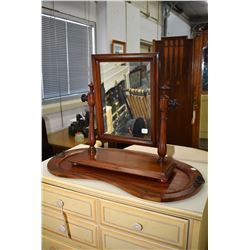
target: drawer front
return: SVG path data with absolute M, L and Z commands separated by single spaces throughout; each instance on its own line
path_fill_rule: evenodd
M 78 224 L 66 223 L 68 224 L 66 226 L 63 220 L 64 219 L 59 219 L 55 217 L 51 216 L 47 214 L 43 214 L 42 217 L 42 224 L 43 228 L 51 231 L 67 238 L 66 230 L 65 227 L 67 226 L 70 235 L 70 239 L 96 247 L 97 245 L 97 228 L 96 226 L 89 223 L 82 222 Z
M 148 249 L 153 250 L 153 249 L 158 250 L 176 250 L 176 248 L 169 247 L 165 245 L 156 243 L 152 241 L 146 240 L 140 237 L 127 233 L 123 233 L 108 229 L 102 227 L 101 232 L 101 236 L 103 249 L 115 249 L 113 250 L 122 249 L 144 250 Z
M 54 208 L 60 208 L 62 205 L 65 212 L 69 212 L 74 214 L 91 220 L 94 221 L 96 220 L 95 209 L 95 200 L 91 197 L 84 195 L 71 191 L 55 187 L 52 187 L 48 185 L 44 184 L 43 186 L 42 193 L 42 201 L 45 205 L 50 206 Z
M 171 244 L 181 248 L 185 248 L 187 243 L 188 229 L 188 220 L 178 218 L 144 210 L 123 205 L 119 205 L 115 203 L 106 201 L 101 201 L 101 223 L 104 225 L 110 226 L 138 234 L 138 235 L 148 237 L 152 239 L 159 240 L 165 243 Z
M 42 250 L 63 250 L 61 249 L 66 250 L 74 250 L 74 248 L 64 244 L 60 242 L 53 239 L 51 239 L 47 237 L 43 236 L 42 239 Z

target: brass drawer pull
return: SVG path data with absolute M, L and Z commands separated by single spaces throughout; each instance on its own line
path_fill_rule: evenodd
M 142 231 L 143 227 L 140 223 L 136 223 L 133 225 L 133 229 L 136 231 Z

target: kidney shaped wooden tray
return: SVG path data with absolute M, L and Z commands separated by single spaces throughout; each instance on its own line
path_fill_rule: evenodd
M 48 169 L 50 173 L 57 176 L 69 178 L 90 179 L 95 179 L 107 182 L 116 186 L 126 191 L 131 194 L 144 199 L 161 202 L 166 201 L 174 201 L 184 199 L 197 193 L 200 189 L 204 181 L 203 177 L 199 171 L 191 166 L 171 158 L 167 157 L 165 162 L 159 162 L 157 156 L 153 154 L 116 149 L 109 149 L 97 148 L 94 156 L 89 154 L 88 149 L 80 149 L 70 150 L 54 157 L 48 163 Z

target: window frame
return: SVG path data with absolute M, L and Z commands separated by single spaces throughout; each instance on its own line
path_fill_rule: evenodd
M 93 21 L 87 20 L 83 18 L 77 17 L 70 14 L 60 12 L 60 11 L 50 9 L 43 7 L 42 6 L 41 19 L 42 22 L 42 16 L 51 16 L 49 17 L 54 18 L 71 23 L 81 24 L 85 26 L 91 27 L 92 31 L 92 54 L 96 54 L 96 23 Z M 43 72 L 41 72 L 41 91 L 42 91 L 41 95 L 42 105 L 51 104 L 61 102 L 63 101 L 78 100 L 81 95 L 88 92 L 88 90 L 84 91 L 80 93 L 69 94 L 69 95 L 55 97 L 44 99 L 43 94 L 43 86 L 44 88 L 43 82 L 43 78 L 42 76 Z M 90 59 L 89 63 L 91 68 L 91 54 L 89 59 Z M 90 81 L 92 81 L 92 72 L 90 75 Z M 42 57 L 41 59 L 41 68 L 42 66 Z M 41 30 L 41 34 L 42 36 L 42 32 Z

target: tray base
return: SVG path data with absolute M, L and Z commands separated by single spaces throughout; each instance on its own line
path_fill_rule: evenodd
M 48 169 L 50 173 L 57 176 L 69 178 L 88 179 L 95 179 L 107 182 L 116 186 L 126 191 L 131 194 L 143 199 L 160 202 L 182 200 L 195 194 L 200 190 L 204 180 L 200 172 L 189 165 L 176 160 L 172 158 L 167 158 L 165 165 L 168 166 L 174 166 L 171 170 L 171 174 L 162 183 L 161 178 L 154 178 L 158 175 L 161 176 L 162 172 L 162 168 L 161 163 L 157 162 L 157 156 L 152 154 L 135 152 L 116 149 L 98 149 L 94 157 L 90 158 L 88 154 L 88 149 L 82 149 L 70 150 L 61 155 L 53 157 L 48 163 Z M 117 162 L 114 158 L 112 163 L 107 159 L 114 157 L 116 151 L 125 151 L 127 156 L 132 156 L 132 158 L 138 158 L 138 163 L 128 168 L 124 166 L 125 171 L 119 171 L 122 159 Z M 153 168 L 148 168 L 148 162 L 153 162 Z M 156 175 L 152 178 L 149 173 L 153 173 Z M 108 168 L 103 167 L 103 165 L 108 164 Z M 130 161 L 125 159 L 124 163 Z M 128 172 L 130 168 L 132 172 Z M 80 164 L 75 162 L 80 161 Z M 111 168 L 112 164 L 114 169 Z

